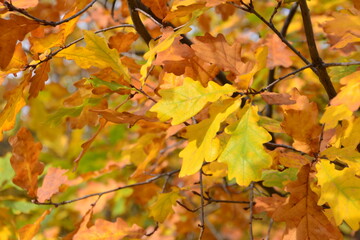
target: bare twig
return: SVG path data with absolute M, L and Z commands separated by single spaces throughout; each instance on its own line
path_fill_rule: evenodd
M 254 194 L 254 190 L 253 192 L 254 187 L 254 183 L 252 182 L 251 181 L 249 188 L 249 198 L 250 202 L 249 207 L 250 208 L 249 231 L 250 240 L 252 240 L 254 239 L 253 234 L 253 210 Z
M 268 91 L 271 87 L 279 82 L 284 79 L 285 79 L 290 76 L 300 72 L 308 68 L 310 68 L 314 65 L 311 64 L 309 64 L 305 66 L 281 77 L 275 80 L 270 84 L 266 87 L 260 90 L 259 92 L 261 92 Z
M 285 20 L 285 22 L 282 28 L 280 33 L 285 39 L 287 32 L 288 28 L 291 22 L 294 17 L 298 7 L 299 3 L 297 2 L 291 7 L 290 11 Z M 267 80 L 269 86 L 271 84 L 275 81 L 275 73 L 276 69 L 274 66 L 274 68 L 269 70 L 268 81 Z M 266 110 L 265 114 L 267 117 L 271 117 L 272 115 L 273 110 L 272 105 L 267 104 L 266 106 Z M 275 85 L 271 85 L 268 91 L 272 91 Z
M 291 146 L 282 144 L 278 144 L 270 142 L 266 142 L 268 143 L 264 143 L 263 145 L 269 147 L 275 148 L 280 147 L 284 148 L 300 153 L 302 155 L 308 155 L 304 152 L 300 151 L 296 149 Z
M 81 10 L 77 13 L 70 17 L 57 22 L 44 20 L 33 16 L 30 14 L 24 9 L 18 8 L 16 7 L 10 2 L 5 1 L 4 4 L 8 9 L 10 11 L 14 11 L 18 12 L 39 23 L 46 26 L 52 26 L 54 27 L 63 23 L 68 22 L 79 16 L 85 12 L 91 7 L 93 6 L 93 4 L 98 0 L 93 0 Z
M 350 62 L 334 63 L 323 63 L 322 65 L 325 67 L 329 67 L 344 66 L 349 66 L 356 65 L 360 65 L 360 61 L 353 61 L 355 62 Z
M 159 223 L 157 221 L 154 228 L 151 232 L 143 234 L 148 237 L 152 235 L 157 231 L 159 227 Z
M 313 28 L 312 29 L 312 24 L 310 16 L 310 11 L 307 5 L 306 0 L 300 0 L 300 5 L 302 16 L 304 28 L 307 40 L 307 42 L 309 50 L 313 65 L 316 69 L 317 70 L 319 79 L 321 83 L 325 89 L 329 98 L 330 99 L 334 98 L 337 94 L 328 74 L 325 67 L 323 65 L 323 61 L 318 52 L 316 45 Z
M 268 229 L 267 234 L 265 238 L 265 240 L 270 240 L 270 235 L 273 224 L 273 222 L 274 222 L 272 218 L 270 220 Z
M 276 14 L 277 13 L 279 8 L 281 7 L 282 1 L 278 1 L 277 5 L 274 9 L 272 14 L 269 20 L 269 23 L 273 25 L 273 19 Z
M 200 211 L 201 209 L 200 216 L 200 225 L 199 223 L 200 231 L 199 238 L 197 239 L 201 240 L 205 229 L 205 214 L 204 209 L 205 205 L 204 200 L 203 180 L 203 174 L 202 169 L 200 169 L 199 174 L 200 193 L 201 200 L 201 204 Z
M 155 18 L 154 19 L 152 15 L 142 9 L 138 8 L 135 8 L 135 10 L 143 14 L 153 21 L 155 24 L 161 27 L 163 27 L 163 25 L 160 21 L 159 23 Z
M 95 196 L 100 196 L 114 192 L 124 189 L 148 184 L 153 182 L 163 177 L 170 176 L 175 174 L 179 172 L 181 170 L 177 169 L 179 170 L 175 170 L 165 173 L 163 173 L 148 179 L 142 182 L 127 185 L 108 190 L 101 192 L 85 195 L 81 197 L 70 200 L 59 202 L 58 203 L 52 202 L 42 202 L 44 203 L 39 202 L 35 199 L 36 200 L 32 200 L 33 203 L 39 205 L 52 205 L 56 207 L 61 206 L 59 205 L 64 205 L 75 202 L 85 199 Z

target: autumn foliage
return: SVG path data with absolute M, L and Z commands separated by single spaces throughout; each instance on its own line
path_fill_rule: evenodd
M 360 217 L 360 5 L 358 0 L 243 0 L 230 1 L 224 0 L 69 0 L 60 1 L 26 0 L 0 0 L 0 141 L 0 239 L 88 240 L 103 239 L 207 239 L 359 239 Z

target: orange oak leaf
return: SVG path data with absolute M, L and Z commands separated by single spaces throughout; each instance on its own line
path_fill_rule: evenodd
M 98 129 L 94 135 L 88 140 L 81 145 L 82 150 L 78 156 L 74 161 L 74 171 L 76 170 L 79 163 L 81 159 L 88 150 L 93 142 L 104 127 L 106 126 L 107 120 L 103 119 L 105 118 L 100 118 L 99 122 L 100 124 L 98 125 L 100 125 Z
M 36 196 L 38 177 L 44 170 L 44 164 L 38 161 L 38 159 L 42 146 L 39 142 L 35 143 L 30 131 L 23 127 L 19 130 L 15 136 L 9 138 L 9 142 L 12 147 L 12 156 L 10 160 L 12 167 L 15 172 L 15 176 L 13 179 L 13 183 L 26 190 L 27 190 L 29 196 L 34 197 Z
M 149 7 L 151 10 L 158 18 L 163 19 L 167 14 L 168 9 L 167 8 L 167 4 L 168 0 L 142 0 L 143 4 Z
M 290 49 L 286 46 L 276 34 L 272 34 L 268 36 L 266 40 L 266 44 L 268 47 L 267 67 L 271 69 L 272 69 L 277 66 L 289 67 L 292 65 L 292 61 L 290 57 L 294 55 Z
M 29 99 L 37 97 L 38 93 L 45 88 L 45 80 L 46 82 L 48 78 L 48 74 L 50 70 L 50 63 L 51 62 L 47 61 L 46 62 L 42 64 L 35 70 L 35 74 L 30 80 L 31 86 L 30 84 L 29 95 Z
M 32 224 L 28 224 L 23 227 L 18 231 L 20 239 L 21 240 L 32 240 L 34 237 L 38 232 L 39 231 L 41 222 L 45 219 L 46 216 L 50 214 L 51 210 L 47 210 Z
M 123 123 L 129 123 L 131 127 L 132 126 L 137 122 L 140 120 L 150 121 L 153 122 L 158 121 L 158 120 L 154 118 L 150 118 L 145 116 L 137 115 L 127 112 L 118 112 L 114 110 L 108 109 L 101 110 L 93 109 L 94 110 L 89 110 L 96 113 L 97 113 L 103 117 L 107 120 L 111 122 L 122 124 Z
M 14 89 L 10 91 L 8 91 L 4 97 L 7 101 L 7 102 L 4 108 L 0 114 L 0 140 L 4 139 L 3 138 L 3 132 L 5 131 L 10 130 L 14 127 L 16 119 L 16 116 L 20 110 L 26 105 L 23 93 L 24 88 L 28 85 L 29 78 L 31 77 L 31 74 L 27 74 L 24 78 L 24 80 Z
M 115 35 L 110 37 L 109 40 L 109 47 L 112 48 L 116 49 L 119 53 L 129 51 L 133 42 L 138 39 L 139 36 L 136 34 L 132 32 L 127 33 L 119 32 Z
M 16 7 L 24 9 L 32 7 L 34 7 L 38 4 L 38 0 L 12 0 L 11 3 Z
M 281 125 L 285 132 L 294 139 L 293 145 L 296 149 L 310 154 L 314 154 L 318 152 L 319 146 L 319 137 L 321 132 L 321 128 L 318 122 L 318 110 L 317 106 L 315 102 L 310 103 L 307 97 L 300 94 L 297 89 L 293 89 L 292 94 L 292 99 L 296 100 L 296 104 L 290 105 L 283 105 L 282 107 L 284 114 L 284 119 Z
M 96 240 L 100 239 L 107 240 L 134 239 L 137 239 L 142 237 L 145 233 L 143 229 L 136 225 L 135 224 L 130 228 L 127 223 L 123 220 L 117 217 L 116 222 L 111 222 L 101 219 L 97 219 L 94 225 L 89 228 L 85 229 L 80 229 L 74 237 L 73 240 Z
M 276 221 L 286 221 L 286 230 L 284 238 L 285 239 L 342 239 L 342 236 L 339 230 L 326 216 L 321 206 L 318 206 L 317 203 L 319 198 L 310 186 L 311 182 L 310 165 L 306 165 L 298 172 L 298 180 L 291 182 L 287 185 L 287 191 L 289 191 L 291 195 L 287 202 L 283 205 L 277 208 L 272 215 L 272 218 Z
M 14 53 L 17 41 L 22 41 L 27 33 L 37 28 L 40 25 L 36 22 L 28 19 L 24 17 L 11 14 L 9 19 L 5 19 L 1 18 L 0 21 L 0 33 L 1 31 L 0 38 L 0 69 L 5 69 L 9 63 Z
M 75 235 L 78 233 L 76 232 L 86 231 L 88 225 L 91 218 L 93 214 L 93 207 L 91 207 L 85 214 L 82 218 L 80 222 L 79 222 L 75 225 L 75 229 L 64 237 L 63 240 L 73 240 Z
M 221 67 L 226 71 L 230 71 L 237 75 L 242 74 L 247 67 L 246 66 L 247 64 L 242 61 L 241 56 L 241 47 L 240 43 L 236 42 L 232 45 L 228 44 L 225 38 L 222 34 L 218 34 L 215 38 L 208 33 L 206 33 L 205 36 L 195 37 L 194 44 L 190 47 L 195 50 L 195 54 L 200 58 L 205 61 L 215 64 Z
M 50 167 L 45 177 L 42 185 L 37 191 L 37 199 L 39 202 L 43 202 L 50 199 L 53 195 L 59 192 L 59 189 L 61 185 L 65 183 L 68 179 L 66 175 L 63 175 L 68 171 L 63 169 Z
M 269 104 L 274 105 L 288 105 L 295 104 L 296 102 L 296 101 L 289 98 L 292 97 L 288 94 L 284 93 L 264 92 L 260 94 L 262 95 L 261 96 L 264 100 L 266 102 Z

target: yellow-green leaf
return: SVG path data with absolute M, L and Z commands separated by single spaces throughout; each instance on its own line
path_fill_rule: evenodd
M 158 117 L 161 121 L 165 121 L 173 118 L 171 124 L 176 125 L 181 123 L 187 120 L 195 115 L 209 102 L 213 102 L 217 101 L 220 97 L 224 95 L 231 94 L 237 90 L 230 85 L 227 84 L 223 86 L 221 86 L 213 82 L 209 82 L 208 87 L 204 88 L 201 83 L 192 79 L 188 77 L 185 78 L 182 86 L 177 87 L 170 89 L 164 89 L 159 91 L 159 94 L 163 97 L 160 101 L 151 108 L 152 113 L 157 111 Z
M 84 38 L 86 43 L 86 47 L 76 47 L 74 44 L 70 47 L 63 50 L 56 55 L 58 57 L 64 57 L 69 60 L 73 60 L 82 68 L 88 69 L 92 66 L 97 67 L 102 69 L 105 68 L 110 67 L 117 73 L 121 76 L 123 76 L 125 80 L 130 81 L 130 76 L 128 70 L 121 62 L 118 52 L 114 49 L 110 49 L 107 44 L 104 38 L 99 37 L 94 33 L 90 31 L 84 31 Z
M 236 182 L 240 185 L 244 186 L 248 185 L 253 181 L 261 180 L 262 172 L 263 169 L 270 167 L 271 163 L 271 156 L 264 150 L 263 143 L 267 142 L 271 140 L 271 135 L 263 128 L 257 124 L 259 117 L 257 113 L 258 110 L 256 106 L 249 106 L 244 109 L 245 112 L 232 133 L 230 138 L 218 160 L 218 161 L 227 163 L 228 167 L 228 175 L 229 179 L 236 178 Z
M 150 208 L 150 214 L 154 219 L 156 221 L 161 223 L 165 221 L 165 220 L 169 214 L 174 213 L 172 206 L 176 205 L 176 201 L 181 198 L 182 198 L 180 194 L 179 193 L 179 189 L 173 187 L 173 191 L 168 193 L 161 193 L 157 198 L 155 202 Z
M 326 160 L 322 160 L 317 166 L 318 174 L 317 172 L 318 183 L 321 187 L 321 193 L 318 205 L 328 203 L 333 213 L 336 225 L 340 225 L 344 221 L 355 231 L 359 229 L 360 215 L 360 179 L 355 174 L 355 169 L 351 168 L 345 168 L 340 171 L 335 169 L 335 166 Z
M 208 162 L 214 161 L 219 154 L 220 143 L 215 134 L 219 131 L 220 125 L 228 116 L 239 108 L 241 102 L 238 100 L 227 99 L 227 100 L 216 103 L 210 107 L 210 118 L 206 119 L 195 125 L 191 125 L 187 127 L 187 132 L 186 137 L 189 141 L 187 146 L 181 151 L 179 155 L 183 160 L 182 167 L 179 176 L 181 177 L 193 174 L 200 170 L 201 167 L 204 160 Z

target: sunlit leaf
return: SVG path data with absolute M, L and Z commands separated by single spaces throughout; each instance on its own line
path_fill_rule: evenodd
M 262 170 L 271 166 L 271 157 L 264 149 L 262 144 L 271 140 L 271 135 L 264 129 L 257 124 L 259 117 L 257 113 L 257 107 L 252 106 L 248 106 L 242 111 L 245 111 L 233 132 L 229 132 L 230 129 L 227 130 L 231 135 L 229 140 L 219 158 L 218 161 L 227 163 L 228 167 L 228 175 L 229 179 L 236 178 L 236 181 L 239 185 L 244 186 L 248 185 L 253 181 L 257 181 L 261 180 Z
M 185 78 L 183 85 L 172 89 L 165 89 L 158 91 L 162 97 L 160 101 L 151 108 L 151 111 L 156 112 L 158 117 L 161 121 L 165 121 L 171 118 L 173 119 L 171 123 L 172 125 L 176 125 L 181 123 L 187 120 L 198 113 L 208 102 L 213 102 L 217 101 L 220 97 L 232 94 L 236 89 L 230 85 L 220 86 L 214 82 L 210 82 L 207 88 L 202 87 L 200 83 L 195 81 L 190 78 Z
M 43 202 L 47 200 L 50 200 L 53 195 L 59 192 L 59 189 L 61 185 L 65 183 L 68 179 L 66 175 L 64 175 L 67 171 L 67 170 L 56 168 L 51 167 L 50 169 L 49 167 L 47 174 L 46 174 L 42 185 L 37 191 L 37 199 L 39 202 Z
M 179 189 L 175 188 L 170 192 L 168 193 L 162 193 L 158 195 L 156 200 L 154 204 L 150 206 L 150 216 L 151 216 L 157 221 L 161 223 L 165 221 L 169 214 L 175 213 L 174 212 L 172 208 L 172 207 L 176 205 L 176 201 L 182 198 L 179 192 Z

